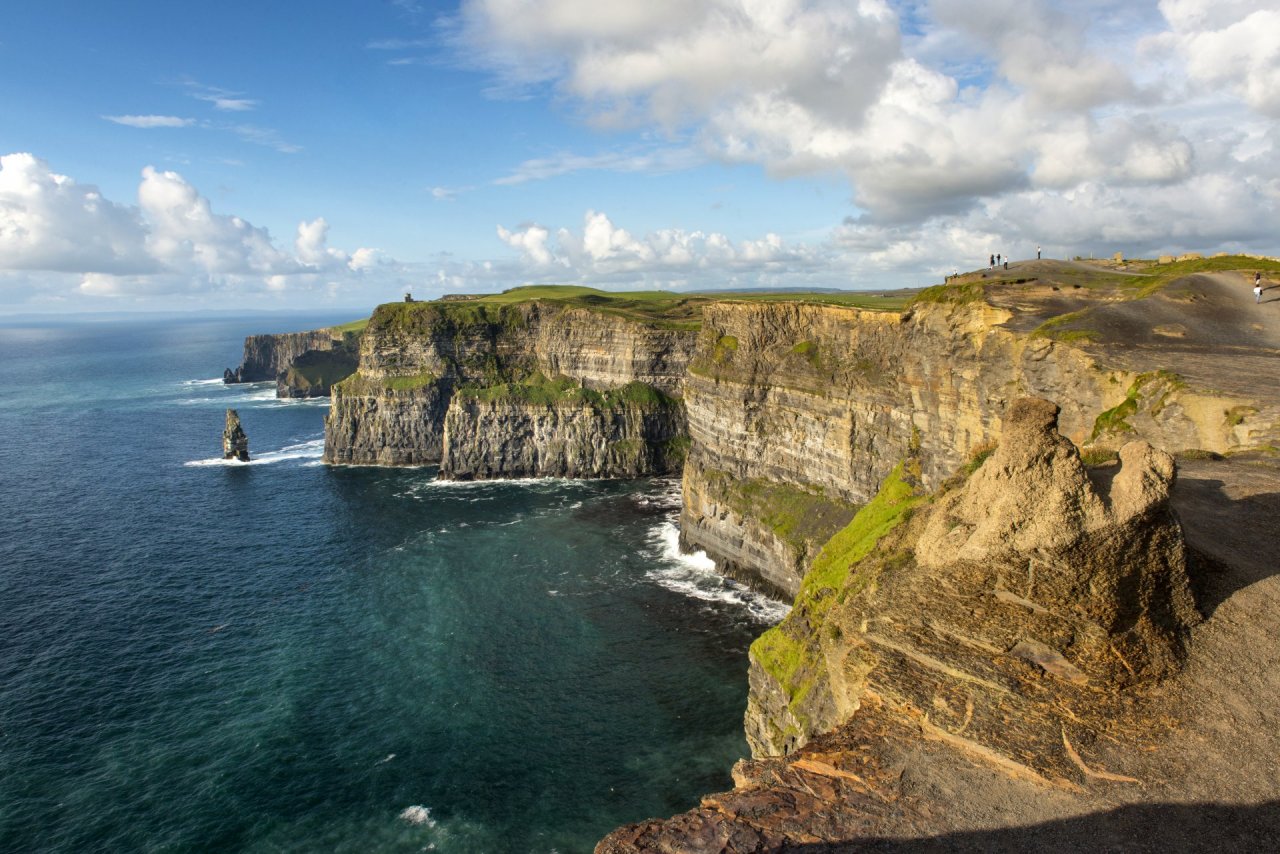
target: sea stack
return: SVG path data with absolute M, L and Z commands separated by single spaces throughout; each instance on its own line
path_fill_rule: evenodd
M 223 437 L 223 445 L 224 459 L 237 459 L 243 462 L 249 462 L 248 439 L 242 428 L 237 411 L 229 408 L 226 412 L 226 422 Z

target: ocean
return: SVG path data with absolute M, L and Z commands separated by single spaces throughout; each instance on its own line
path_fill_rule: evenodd
M 245 334 L 313 328 L 352 317 L 259 317 L 0 322 L 0 849 L 27 852 L 148 851 L 581 852 L 617 825 L 694 808 L 701 794 L 731 787 L 729 769 L 748 750 L 742 734 L 748 644 L 784 609 L 715 575 L 704 556 L 681 556 L 675 546 L 679 488 L 675 480 L 441 483 L 432 469 L 332 468 L 320 463 L 326 401 L 279 401 L 271 384 L 223 386 L 221 368 L 238 364 Z M 239 409 L 254 460 L 245 466 L 218 459 L 225 408 Z

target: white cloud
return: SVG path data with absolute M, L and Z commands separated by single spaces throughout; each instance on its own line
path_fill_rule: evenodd
M 497 226 L 497 233 L 500 239 L 512 247 L 518 249 L 534 264 L 540 266 L 549 265 L 553 260 L 552 252 L 546 246 L 550 231 L 540 226 L 531 224 L 509 231 L 501 226 Z
M 303 151 L 302 146 L 291 143 L 282 138 L 279 132 L 274 129 L 242 124 L 231 126 L 229 129 L 246 142 L 270 148 L 282 153 L 291 154 Z
M 213 104 L 214 108 L 219 111 L 240 112 L 254 110 L 259 106 L 260 102 L 255 99 L 244 97 L 242 93 L 204 84 L 190 79 L 184 79 L 181 84 L 188 89 L 188 95 L 195 99 Z
M 525 278 L 545 278 L 549 273 L 558 281 L 639 285 L 687 286 L 692 283 L 713 287 L 729 284 L 764 285 L 786 282 L 797 284 L 811 283 L 818 268 L 829 270 L 839 266 L 837 258 L 825 257 L 820 247 L 787 244 L 777 234 L 768 234 L 759 239 L 734 242 L 723 234 L 667 228 L 639 236 L 619 227 L 603 212 L 587 211 L 581 231 L 559 227 L 552 241 L 550 228 L 536 224 L 526 224 L 511 230 L 498 226 L 498 235 L 503 241 L 520 252 Z
M 103 116 L 104 119 L 118 124 L 132 127 L 145 129 L 156 128 L 171 128 L 188 127 L 196 124 L 195 119 L 161 115 L 120 115 L 116 116 Z
M 1280 11 L 1272 0 L 1161 0 L 1159 8 L 1169 22 L 1170 30 L 1151 39 L 1147 47 L 1171 49 L 1185 61 L 1185 76 L 1200 92 L 1230 91 L 1256 111 L 1272 118 L 1280 118 Z
M 176 172 L 143 168 L 136 207 L 107 200 L 95 186 L 79 184 L 29 153 L 0 156 L 0 290 L 14 287 L 71 292 L 94 297 L 146 297 L 160 295 L 293 290 L 345 282 L 354 286 L 369 271 L 398 275 L 398 266 L 372 249 L 360 249 L 351 255 L 327 245 L 329 225 L 322 217 L 299 225 L 292 253 L 277 247 L 268 231 L 234 215 L 216 213 L 207 199 Z M 44 283 L 34 283 L 32 274 L 43 274 Z
M 1275 217 L 1276 168 L 1274 123 L 1260 135 L 1256 129 L 1280 116 L 1280 11 L 1272 0 L 1168 0 L 1135 5 L 1124 0 L 1085 0 L 1069 7 L 1053 0 L 924 0 L 891 4 L 882 0 L 721 0 L 602 4 L 584 0 L 464 0 L 455 37 L 469 58 L 493 71 L 503 92 L 547 87 L 597 125 L 643 127 L 694 140 L 709 157 L 761 165 L 778 178 L 820 170 L 845 173 L 864 224 L 948 228 L 997 202 L 1091 198 L 1095 187 L 1118 191 L 1110 201 L 1141 218 L 1183 209 L 1159 202 L 1195 188 L 1231 193 L 1255 220 Z M 513 184 L 588 169 L 627 169 L 627 152 L 588 157 L 562 156 L 524 162 L 500 183 Z M 1252 142 L 1223 140 L 1241 130 Z M 1207 129 L 1202 117 L 1212 114 L 1217 130 Z
M 72 178 L 51 171 L 47 164 L 27 152 L 0 156 L 0 267 L 9 270 L 38 270 L 62 272 L 135 273 L 156 271 L 162 265 L 145 250 L 146 225 L 138 209 L 106 200 L 96 186 L 77 184 Z

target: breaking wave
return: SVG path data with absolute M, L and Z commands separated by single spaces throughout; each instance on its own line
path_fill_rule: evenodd
M 258 454 L 251 453 L 251 458 L 249 462 L 216 458 L 188 461 L 183 466 L 190 467 L 219 466 L 236 467 L 266 465 L 292 460 L 300 460 L 319 461 L 323 455 L 324 439 L 320 438 L 297 444 L 289 445 L 276 451 L 269 451 Z
M 728 604 L 741 608 L 753 619 L 763 623 L 775 624 L 790 612 L 790 606 L 754 591 L 721 575 L 716 571 L 715 562 L 702 551 L 687 553 L 680 551 L 678 527 L 674 521 L 666 520 L 655 526 L 647 537 L 661 565 L 646 572 L 646 577 L 665 588 L 689 597 L 703 601 Z

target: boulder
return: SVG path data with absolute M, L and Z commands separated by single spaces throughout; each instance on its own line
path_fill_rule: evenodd
M 942 498 L 915 547 L 916 560 L 924 567 L 937 571 L 960 562 L 987 568 L 993 589 L 1000 586 L 1001 574 L 1032 578 L 1030 600 L 1051 612 L 1074 615 L 1099 629 L 1124 666 L 1115 675 L 1122 680 L 1166 677 L 1179 666 L 1186 630 L 1199 619 L 1190 591 L 1182 532 L 1168 502 L 1176 471 L 1173 457 L 1143 441 L 1129 442 L 1120 451 L 1120 466 L 1088 471 L 1074 445 L 1057 432 L 1058 405 L 1046 400 L 1026 397 L 1015 402 L 1006 416 L 999 448 L 962 488 Z

